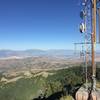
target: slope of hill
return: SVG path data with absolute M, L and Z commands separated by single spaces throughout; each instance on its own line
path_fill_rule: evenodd
M 0 100 L 32 100 L 32 99 L 37 97 L 41 95 L 42 92 L 42 95 L 45 95 L 46 92 L 46 98 L 52 98 L 52 96 L 51 95 L 56 93 L 56 92 L 62 91 L 63 85 L 67 82 L 64 82 L 65 76 L 67 80 L 68 85 L 70 82 L 70 78 L 67 78 L 68 75 L 69 77 L 71 73 L 73 76 L 72 80 L 73 79 L 77 80 L 78 81 L 71 84 L 76 84 L 80 82 L 81 82 L 81 80 L 80 76 L 75 77 L 75 69 L 71 69 L 73 68 L 66 70 L 60 70 L 56 71 L 54 70 L 50 71 L 40 72 L 33 74 L 32 77 L 28 78 L 27 79 L 24 75 L 20 75 L 17 79 L 18 80 L 15 80 L 16 78 L 17 77 L 13 78 L 15 77 L 10 78 L 3 75 L 3 78 L 4 76 L 6 80 L 5 81 L 7 82 L 0 82 Z M 46 75 L 46 78 L 44 74 L 48 74 L 48 76 Z M 55 100 L 57 99 L 49 99 L 51 100 Z M 52 75 L 51 73 L 52 71 Z M 63 92 L 59 92 L 61 93 Z M 50 100 L 48 99 L 46 99 L 48 100 Z M 77 71 L 77 68 L 76 69 Z
M 0 77 L 1 80 L 3 76 L 6 80 L 6 82 L 0 82 L 0 100 L 39 100 L 40 96 L 44 96 L 48 99 L 42 99 L 45 100 L 60 100 L 60 96 L 61 97 L 65 95 L 69 95 L 74 96 L 76 89 L 80 88 L 80 86 L 84 83 L 84 79 L 82 71 L 82 66 L 74 66 L 74 67 L 66 69 L 59 70 L 55 71 L 56 70 L 48 71 L 44 71 L 46 72 L 41 71 L 37 73 L 33 74 L 32 73 L 32 77 L 25 77 L 25 75 L 21 75 L 16 78 L 17 77 L 12 77 L 10 78 L 5 76 L 0 75 L 1 79 Z M 97 78 L 99 86 L 100 86 L 99 81 L 100 83 L 100 68 L 98 68 L 97 71 Z M 48 76 L 45 77 L 45 74 L 48 74 Z M 38 99 L 33 99 L 36 98 Z

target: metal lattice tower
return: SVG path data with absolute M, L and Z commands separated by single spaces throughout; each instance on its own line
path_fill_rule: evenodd
M 87 72 L 88 74 L 87 69 L 88 65 L 91 60 L 92 72 L 92 76 L 91 74 L 92 80 L 92 87 L 94 91 L 96 87 L 96 79 L 95 81 L 96 72 L 95 57 L 95 53 L 96 37 L 96 15 L 97 7 L 96 9 L 97 4 L 97 0 L 83 0 L 82 3 L 82 8 L 83 8 L 80 14 L 81 19 L 82 17 L 82 22 L 80 26 L 80 32 L 85 34 L 83 34 L 84 38 L 84 50 L 85 60 L 86 74 L 85 72 L 86 76 L 86 85 L 87 83 Z
M 76 43 L 79 44 L 83 45 L 84 43 L 84 50 L 82 51 L 84 55 L 85 63 L 85 77 L 86 79 L 85 90 L 82 91 L 84 92 L 83 95 L 81 89 L 76 95 L 77 96 L 82 96 L 88 98 L 92 96 L 93 100 L 97 100 L 94 98 L 97 98 L 97 95 L 96 94 L 94 95 L 92 94 L 96 93 L 96 67 L 95 56 L 95 50 L 96 44 L 100 43 L 100 0 L 82 0 L 82 10 L 80 14 L 81 20 L 82 18 L 82 23 L 80 25 L 80 31 L 83 35 L 84 39 L 83 43 Z M 88 78 L 87 80 L 88 71 L 87 69 L 90 64 L 91 68 L 91 72 L 92 70 L 91 74 L 90 79 L 91 77 L 91 85 L 88 86 Z M 99 35 L 99 41 L 98 43 L 96 38 L 97 36 L 96 32 L 97 34 L 96 30 L 97 32 L 97 16 L 98 16 Z M 81 99 L 84 100 L 92 100 L 90 99 Z M 89 92 L 88 89 L 88 88 L 90 88 Z M 75 99 L 78 100 L 82 100 L 80 99 Z M 80 95 L 81 93 L 82 95 Z M 79 92 L 79 95 L 78 94 Z

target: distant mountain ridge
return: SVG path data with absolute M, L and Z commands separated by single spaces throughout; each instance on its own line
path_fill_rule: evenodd
M 26 50 L 0 50 L 0 58 L 13 57 L 28 57 L 41 56 L 45 56 L 49 57 L 47 56 L 60 57 L 71 57 L 80 56 L 80 51 L 76 50 L 78 51 L 73 50 L 61 49 L 51 49 L 47 50 L 35 49 L 30 49 Z M 96 56 L 100 56 L 100 52 L 98 49 L 96 52 Z
M 34 49 L 31 49 L 27 50 L 0 50 L 0 58 L 9 57 L 15 56 L 18 57 L 25 57 L 30 56 L 28 57 L 39 56 L 62 56 L 73 55 L 74 54 L 74 50 L 66 50 L 60 49 L 56 50 L 58 49 L 44 50 Z

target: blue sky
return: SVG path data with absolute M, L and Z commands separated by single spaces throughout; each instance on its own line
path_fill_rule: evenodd
M 78 26 L 80 22 L 79 14 L 80 10 L 80 0 L 0 0 L 0 49 L 12 49 L 16 50 L 31 49 L 73 49 L 74 47 L 72 43 L 81 41 L 80 32 L 79 34 Z

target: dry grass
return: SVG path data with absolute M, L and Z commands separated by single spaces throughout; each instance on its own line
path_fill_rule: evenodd
M 73 96 L 65 96 L 60 99 L 61 100 L 75 100 L 71 97 Z
M 97 88 L 100 88 L 100 82 L 97 82 Z

